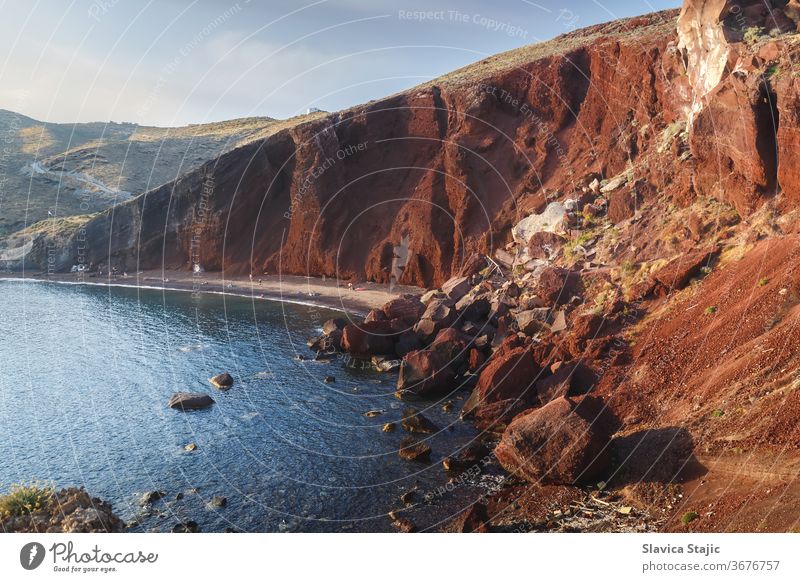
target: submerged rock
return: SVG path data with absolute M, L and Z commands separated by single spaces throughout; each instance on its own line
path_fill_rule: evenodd
M 438 427 L 425 417 L 417 410 L 411 407 L 407 407 L 403 412 L 403 416 L 401 424 L 402 428 L 408 432 L 415 433 L 424 433 L 428 434 L 437 432 Z
M 178 523 L 174 526 L 171 531 L 173 533 L 200 533 L 200 528 L 196 521 L 190 520 Z
M 401 441 L 401 447 L 399 451 L 399 456 L 405 460 L 426 460 L 430 457 L 431 451 L 431 447 L 425 443 L 416 440 L 412 437 L 408 437 Z

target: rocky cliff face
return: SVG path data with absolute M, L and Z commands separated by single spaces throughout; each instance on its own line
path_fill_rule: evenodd
M 596 26 L 491 58 L 399 95 L 290 127 L 224 155 L 188 175 L 100 215 L 58 247 L 59 269 L 79 263 L 122 270 L 201 267 L 236 274 L 277 272 L 389 281 L 395 251 L 402 243 L 409 256 L 399 282 L 427 286 L 441 284 L 473 252 L 495 253 L 510 241 L 511 225 L 554 200 L 584 195 L 595 179 L 609 196 L 613 216 L 624 219 L 631 208 L 660 197 L 685 207 L 699 195 L 729 202 L 745 217 L 780 191 L 790 206 L 797 200 L 793 154 L 796 85 L 791 69 L 795 40 L 794 2 L 767 10 L 762 2 L 687 1 L 680 13 L 666 12 Z M 41 254 L 32 253 L 28 262 L 41 262 Z M 87 242 L 78 257 L 78 237 Z

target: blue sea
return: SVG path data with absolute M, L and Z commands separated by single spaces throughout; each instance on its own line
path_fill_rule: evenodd
M 430 463 L 402 461 L 396 453 L 405 434 L 398 425 L 405 404 L 394 396 L 396 374 L 347 368 L 342 361 L 316 362 L 305 343 L 330 318 L 344 314 L 322 308 L 222 295 L 195 296 L 186 292 L 0 280 L 0 493 L 17 483 L 48 481 L 59 487 L 80 486 L 108 501 L 134 531 L 169 531 L 178 521 L 193 520 L 205 531 L 391 531 L 387 512 L 404 506 L 397 497 L 415 487 L 421 500 L 450 480 L 438 461 L 474 440 L 475 430 L 457 420 L 464 393 L 413 404 L 441 430 L 426 437 L 433 450 Z M 420 504 L 415 517 L 431 528 L 470 502 L 467 494 Z M 211 409 L 184 413 L 165 406 L 175 391 L 206 392 L 217 401 Z M 207 378 L 227 370 L 237 382 L 229 391 L 214 390 Z M 141 505 L 141 495 L 158 489 L 166 496 L 152 505 Z M 220 508 L 208 505 L 213 496 L 225 496 L 228 505 Z M 397 422 L 396 432 L 381 431 L 385 422 Z M 383 411 L 373 419 L 363 416 L 369 410 Z M 455 403 L 448 413 L 441 408 L 446 400 Z M 189 443 L 198 445 L 195 451 L 184 450 Z M 323 382 L 330 374 L 336 382 Z

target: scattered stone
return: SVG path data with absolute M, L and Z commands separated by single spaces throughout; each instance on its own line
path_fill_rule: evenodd
M 198 448 L 197 444 L 193 443 L 189 443 L 184 446 L 184 450 L 188 452 L 192 452 L 196 450 Z
M 210 383 L 216 388 L 224 390 L 228 389 L 233 386 L 234 382 L 233 378 L 230 374 L 226 373 L 222 373 L 213 377 L 209 379 Z
M 368 418 L 373 418 L 381 415 L 386 411 L 380 410 L 371 410 L 364 413 L 364 416 Z
M 405 518 L 398 518 L 392 522 L 392 526 L 400 532 L 403 533 L 413 533 L 417 531 L 416 527 L 409 519 Z
M 382 428 L 382 432 L 386 433 L 393 432 L 395 431 L 396 425 L 393 423 L 385 423 Z
M 443 350 L 427 349 L 409 353 L 404 357 L 401 365 L 397 383 L 397 392 L 400 397 L 407 395 L 418 396 L 439 393 L 451 389 L 457 373 L 453 368 L 452 361 Z
M 371 309 L 368 313 L 364 321 L 366 323 L 371 323 L 376 322 L 387 321 L 388 319 L 383 311 L 379 309 Z
M 541 259 L 551 261 L 556 258 L 566 242 L 565 238 L 552 232 L 542 231 L 533 234 L 528 241 L 527 252 L 527 257 L 531 259 Z
M 203 409 L 212 406 L 215 402 L 209 395 L 200 393 L 177 392 L 173 394 L 168 403 L 167 406 L 174 409 L 185 411 Z
M 392 372 L 397 370 L 400 368 L 402 361 L 398 359 L 391 359 L 384 356 L 373 356 L 371 360 L 374 369 L 380 372 Z
M 227 506 L 227 498 L 220 496 L 213 496 L 207 505 L 211 508 L 222 508 Z
M 578 296 L 583 292 L 583 287 L 580 274 L 574 271 L 554 266 L 548 266 L 541 269 L 535 286 L 537 295 L 541 297 L 549 304 L 562 305 L 568 303 L 573 296 Z
M 446 457 L 442 462 L 443 466 L 446 471 L 463 470 L 467 469 L 483 461 L 490 453 L 490 449 L 484 444 L 480 442 L 475 442 L 463 448 L 454 455 Z
M 566 313 L 564 310 L 560 310 L 553 313 L 552 318 L 552 322 L 550 326 L 550 331 L 554 333 L 563 331 L 567 329 L 566 318 Z
M 141 501 L 141 505 L 148 505 L 160 500 L 167 494 L 162 491 L 155 490 L 147 492 L 142 496 Z
M 488 404 L 508 399 L 530 402 L 535 401 L 534 384 L 541 372 L 534 360 L 531 351 L 525 346 L 502 348 L 501 346 L 485 366 L 481 372 L 476 386 L 464 407 L 464 415 L 469 416 L 479 408 Z
M 401 502 L 407 506 L 413 505 L 416 496 L 417 490 L 415 489 L 411 489 L 401 494 L 399 498 Z
M 336 381 L 335 377 L 330 375 L 326 376 L 325 377 L 323 381 L 327 384 L 332 383 L 333 383 Z
M 457 316 L 454 308 L 449 300 L 440 300 L 436 299 L 431 302 L 420 320 L 414 327 L 414 331 L 422 341 L 427 342 L 433 340 L 440 331 L 451 326 L 455 321 Z
M 322 331 L 324 335 L 329 335 L 336 331 L 341 331 L 348 323 L 347 319 L 341 318 L 334 318 L 326 321 L 323 325 Z
M 489 531 L 488 528 L 489 520 L 487 508 L 485 504 L 480 502 L 476 502 L 445 526 L 442 531 L 452 533 L 485 533 Z
M 173 533 L 200 533 L 200 528 L 196 521 L 188 520 L 174 525 L 171 531 Z
M 429 420 L 422 415 L 419 411 L 412 407 L 406 407 L 403 412 L 403 416 L 401 426 L 405 431 L 412 433 L 420 433 L 429 434 L 437 432 L 438 428 Z
M 447 296 L 438 289 L 433 289 L 428 291 L 421 296 L 420 300 L 423 304 L 427 306 L 433 299 L 443 299 Z
M 454 277 L 442 285 L 442 292 L 446 294 L 449 299 L 455 302 L 459 301 L 462 297 L 468 293 L 472 287 L 467 277 Z
M 417 441 L 412 437 L 406 437 L 401 443 L 401 447 L 399 451 L 399 456 L 405 460 L 425 460 L 429 459 L 431 452 L 431 447 L 423 442 Z
M 550 309 L 546 307 L 541 307 L 518 312 L 514 316 L 519 330 L 528 336 L 532 336 L 541 331 L 548 330 L 547 320 L 550 313 Z
M 708 266 L 710 262 L 716 254 L 717 250 L 701 249 L 683 255 L 672 261 L 657 271 L 653 276 L 654 280 L 668 291 L 675 289 L 676 290 L 685 288 L 693 278 L 701 274 L 703 268 Z

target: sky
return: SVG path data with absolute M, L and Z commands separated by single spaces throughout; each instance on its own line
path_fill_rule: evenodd
M 172 126 L 252 116 L 287 118 L 316 107 L 330 112 L 392 94 L 496 53 L 548 39 L 591 24 L 678 6 L 679 0 L 481 0 L 27 0 L 0 0 L 0 108 L 19 112 L 39 120 L 55 122 L 123 121 L 149 125 Z

